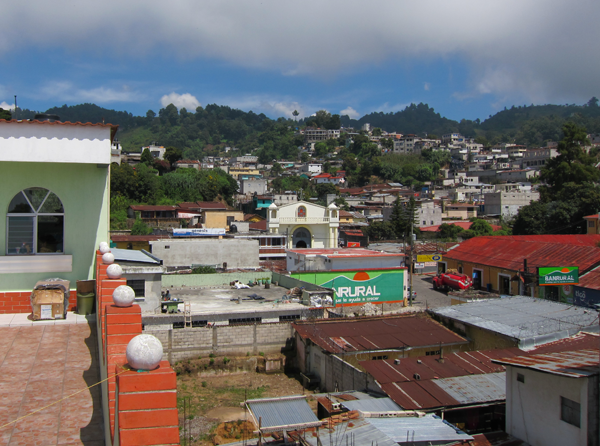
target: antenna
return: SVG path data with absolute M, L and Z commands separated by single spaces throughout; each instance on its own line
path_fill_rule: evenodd
M 15 115 L 14 119 L 17 120 L 17 95 L 14 95 L 14 103 L 15 107 L 14 109 Z

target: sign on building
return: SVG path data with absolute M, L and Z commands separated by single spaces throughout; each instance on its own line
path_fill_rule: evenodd
M 335 290 L 335 306 L 354 305 L 362 305 L 369 302 L 374 304 L 383 303 L 395 303 L 404 301 L 405 289 L 405 278 L 406 268 L 400 269 L 371 270 L 363 271 L 327 271 L 293 272 L 290 277 Z
M 578 278 L 578 267 L 540 267 L 538 272 L 539 278 L 539 285 L 542 286 L 565 285 L 575 285 L 579 283 Z
M 173 229 L 173 237 L 185 237 L 208 236 L 212 236 L 225 235 L 226 233 L 225 228 L 187 228 L 183 229 Z
M 437 262 L 442 261 L 442 255 L 440 254 L 430 254 L 428 255 L 417 255 L 417 262 L 425 263 L 426 262 Z

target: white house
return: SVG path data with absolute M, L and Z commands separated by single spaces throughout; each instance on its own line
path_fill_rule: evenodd
M 531 445 L 558 446 L 599 445 L 599 411 L 598 388 L 599 358 L 597 349 L 566 352 L 521 356 L 493 361 L 506 366 L 506 432 L 525 441 Z
M 287 236 L 288 248 L 336 248 L 338 244 L 339 210 L 334 203 L 326 207 L 303 201 L 278 207 L 274 203 L 269 206 L 267 216 L 267 229 L 270 234 L 283 234 Z

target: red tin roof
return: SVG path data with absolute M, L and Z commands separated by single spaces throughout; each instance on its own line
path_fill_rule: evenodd
M 598 266 L 592 270 L 586 273 L 586 274 L 579 278 L 579 282 L 578 286 L 580 287 L 597 290 L 600 290 L 600 268 Z
M 341 319 L 333 321 L 320 321 L 308 323 L 299 322 L 292 324 L 299 335 L 303 338 L 307 338 L 330 353 L 355 352 L 374 350 L 399 349 L 410 347 L 419 347 L 460 344 L 466 344 L 466 340 L 438 323 L 428 318 L 420 316 L 397 316 L 393 317 L 354 319 Z
M 131 205 L 130 208 L 135 211 L 173 211 L 177 210 L 177 206 L 171 206 L 149 205 Z
M 578 266 L 583 273 L 600 263 L 600 249 L 597 245 L 600 240 L 600 235 L 530 235 L 528 236 L 491 236 L 475 237 L 463 242 L 455 248 L 448 251 L 444 256 L 445 258 L 477 264 L 493 266 L 513 271 L 517 271 L 523 267 L 523 260 L 527 259 L 528 267 L 571 266 Z

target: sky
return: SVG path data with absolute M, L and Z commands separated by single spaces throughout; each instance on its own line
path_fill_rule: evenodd
M 16 94 L 18 107 L 41 111 L 56 106 L 90 103 L 143 116 L 149 109 L 157 112 L 170 103 L 190 110 L 213 103 L 276 117 L 290 117 L 296 109 L 302 118 L 322 109 L 356 118 L 372 112 L 397 112 L 411 103 L 426 103 L 448 119 L 484 119 L 511 105 L 584 104 L 593 96 L 600 97 L 600 3 L 596 0 L 501 0 L 339 1 L 237 0 L 105 0 L 101 3 L 84 0 L 29 0 L 3 3 L 0 18 L 0 107 L 13 108 Z

